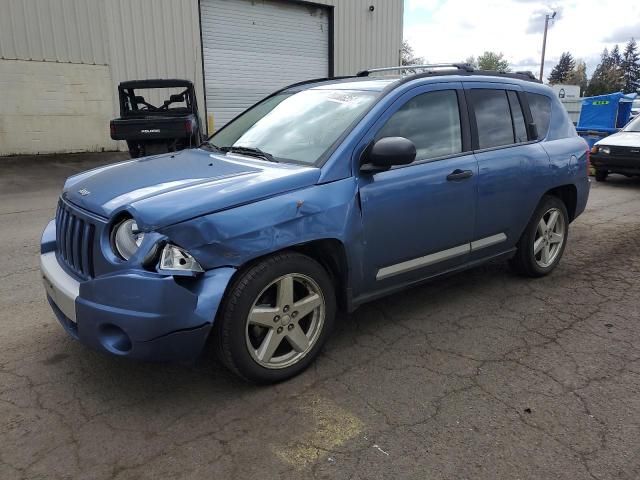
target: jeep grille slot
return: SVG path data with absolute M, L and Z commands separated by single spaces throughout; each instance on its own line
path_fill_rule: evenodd
M 68 268 L 78 276 L 85 279 L 91 278 L 93 274 L 92 254 L 95 230 L 95 225 L 85 220 L 81 217 L 73 212 L 67 205 L 60 201 L 56 213 L 56 245 L 58 257 Z

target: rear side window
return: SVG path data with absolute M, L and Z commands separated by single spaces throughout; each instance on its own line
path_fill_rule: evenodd
M 538 94 L 527 92 L 527 98 L 532 116 L 537 128 L 539 139 L 545 138 L 547 135 L 549 127 L 551 110 L 551 100 L 546 96 Z
M 376 139 L 398 136 L 408 138 L 415 144 L 417 152 L 416 160 L 424 160 L 456 154 L 462 152 L 461 127 L 457 95 L 455 90 L 444 90 L 421 94 L 411 99 L 395 113 L 391 117 L 378 133 Z
M 507 91 L 507 94 L 512 115 L 515 143 L 525 142 L 528 140 L 527 133 L 526 124 L 522 108 L 517 94 L 513 91 Z
M 478 135 L 479 149 L 482 149 L 506 145 L 514 143 L 514 134 L 509 103 L 505 90 L 480 89 L 473 89 L 469 92 L 473 103 Z

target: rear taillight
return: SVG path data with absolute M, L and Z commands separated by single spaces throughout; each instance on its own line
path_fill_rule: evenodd
M 186 120 L 185 123 L 185 129 L 186 133 L 191 134 L 193 130 L 193 126 L 191 120 Z
M 592 152 L 595 153 L 597 152 L 597 147 L 593 146 L 591 149 L 587 148 L 586 153 L 586 162 L 587 174 L 588 176 L 591 170 L 590 160 L 590 156 Z

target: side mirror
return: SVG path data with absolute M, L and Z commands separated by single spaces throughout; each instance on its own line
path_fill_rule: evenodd
M 365 154 L 363 160 L 362 170 L 367 171 L 379 171 L 388 169 L 395 165 L 406 165 L 412 163 L 416 157 L 416 148 L 412 141 L 403 137 L 385 137 L 375 142 Z

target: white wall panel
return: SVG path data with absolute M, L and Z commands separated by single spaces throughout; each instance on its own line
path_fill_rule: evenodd
M 108 65 L 108 51 L 106 25 L 104 20 L 105 0 L 0 0 L 0 59 L 11 59 Z
M 367 68 L 385 66 L 394 66 L 399 65 L 400 52 L 403 32 L 403 0 L 314 0 L 314 3 L 330 5 L 334 6 L 335 47 L 335 75 L 350 75 Z M 373 13 L 369 9 L 370 5 L 375 7 Z
M 109 138 L 109 122 L 112 116 L 111 90 L 113 86 L 108 66 L 50 62 L 41 62 L 17 60 L 0 60 L 0 91 L 5 92 L 0 111 L 0 155 L 52 153 L 111 150 L 116 149 L 116 143 Z

